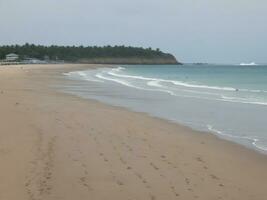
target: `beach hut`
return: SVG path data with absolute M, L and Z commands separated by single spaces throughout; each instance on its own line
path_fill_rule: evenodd
M 15 61 L 16 61 L 20 58 L 19 57 L 17 54 L 11 53 L 9 54 L 7 54 L 6 57 L 6 61 L 10 62 Z

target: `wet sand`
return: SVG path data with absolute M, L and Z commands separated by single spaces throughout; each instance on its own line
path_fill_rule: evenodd
M 194 131 L 189 128 L 142 114 L 107 105 L 91 100 L 86 100 L 57 91 L 53 86 L 63 84 L 67 80 L 60 74 L 66 71 L 99 67 L 94 65 L 39 65 L 35 66 L 0 66 L 0 200 L 82 200 L 86 199 L 95 200 L 143 200 L 184 199 L 189 200 L 194 199 L 207 200 L 222 199 L 265 200 L 267 196 L 267 157 L 244 147 L 217 138 L 211 134 Z

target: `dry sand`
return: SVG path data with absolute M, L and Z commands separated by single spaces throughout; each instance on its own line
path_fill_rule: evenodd
M 206 200 L 225 199 L 248 200 L 267 200 L 267 157 L 227 141 L 221 140 L 209 134 L 197 132 L 185 127 L 162 120 L 150 117 L 141 113 L 136 113 L 58 92 L 50 86 L 66 81 L 60 73 L 67 70 L 95 67 L 91 65 L 62 65 L 50 66 L 0 66 L 0 200 L 148 200 L 197 199 Z

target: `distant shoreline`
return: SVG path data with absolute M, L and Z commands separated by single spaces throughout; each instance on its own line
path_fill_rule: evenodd
M 76 62 L 70 63 L 72 62 L 60 63 L 53 62 L 49 63 L 35 63 L 34 65 L 55 65 L 70 64 L 77 65 L 81 64 L 85 64 L 108 65 L 183 65 L 183 63 L 175 63 L 169 62 L 171 63 L 161 61 L 155 62 L 151 60 L 152 61 L 146 61 L 144 62 L 140 61 L 126 62 L 128 61 L 122 62 L 121 62 L 114 60 L 115 61 L 110 60 L 106 62 L 105 61 L 101 61 L 103 59 L 98 59 L 100 60 L 98 63 L 97 61 L 89 62 L 84 61 L 80 62 Z M 0 66 L 17 65 L 24 65 L 22 66 L 28 65 L 32 65 L 34 64 L 33 63 L 15 62 L 0 62 Z
M 86 47 L 82 46 L 46 46 L 30 44 L 23 45 L 0 46 L 0 60 L 4 60 L 16 62 L 24 62 L 34 64 L 38 63 L 42 64 L 47 63 L 53 64 L 54 62 L 69 63 L 73 63 L 80 64 L 78 63 L 95 64 L 182 64 L 171 54 L 162 52 L 159 48 L 155 50 L 151 48 L 134 47 L 118 46 L 105 46 L 101 47 L 95 46 L 90 46 Z

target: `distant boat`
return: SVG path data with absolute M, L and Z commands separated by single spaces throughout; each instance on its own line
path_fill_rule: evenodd
M 252 63 L 240 63 L 240 66 L 254 66 L 258 65 L 254 62 L 250 62 Z

